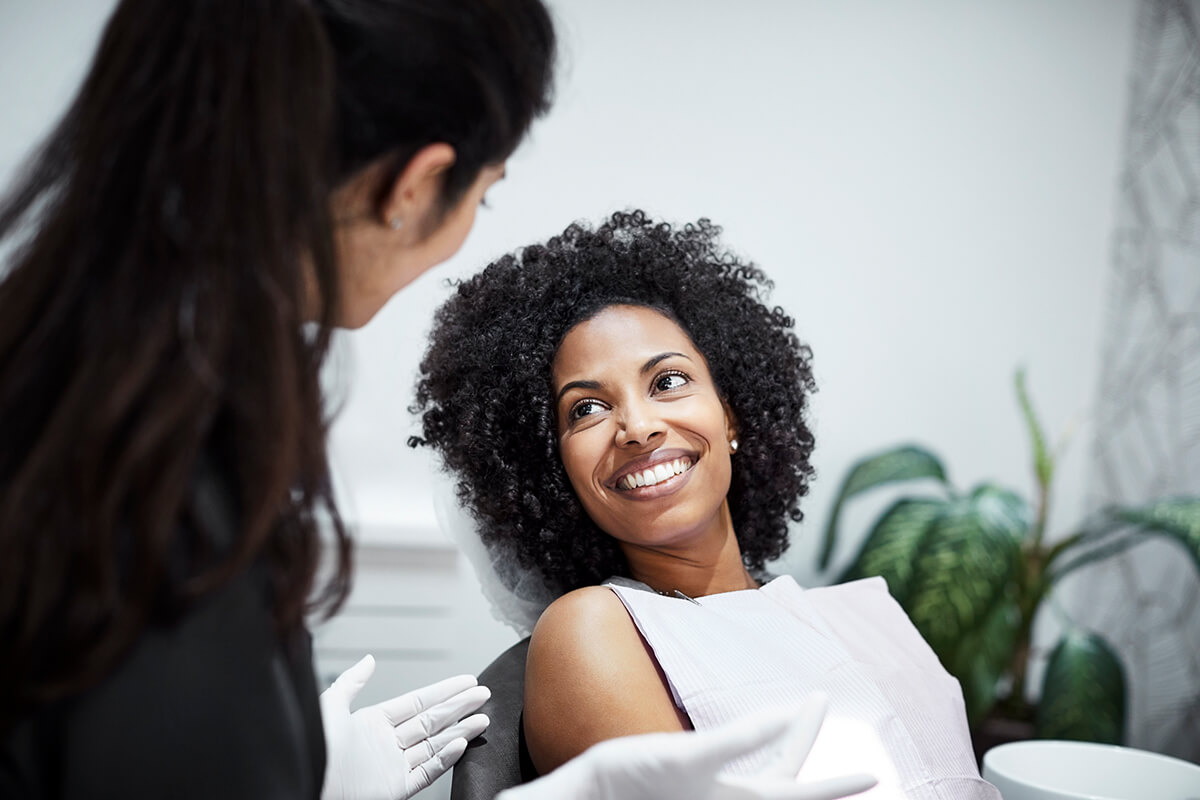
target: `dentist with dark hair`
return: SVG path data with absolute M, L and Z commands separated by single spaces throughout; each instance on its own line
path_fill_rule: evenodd
M 473 224 L 475 212 L 534 119 L 549 107 L 555 49 L 552 20 L 538 0 L 121 0 L 108 22 L 85 79 L 61 120 L 0 201 L 0 667 L 0 796 L 7 798 L 408 798 L 448 769 L 488 721 L 474 713 L 488 694 L 466 675 L 351 713 L 351 704 L 374 667 L 366 658 L 318 696 L 305 614 L 337 611 L 350 586 L 352 545 L 334 504 L 326 455 L 327 411 L 318 375 L 334 328 L 362 326 L 401 288 L 457 251 Z M 816 797 L 792 779 L 821 714 L 810 711 L 716 731 L 607 742 L 539 781 L 505 794 L 513 798 Z M 716 776 L 724 761 L 773 739 L 782 746 L 779 774 L 736 784 Z M 333 562 L 329 578 L 316 580 L 322 553 Z

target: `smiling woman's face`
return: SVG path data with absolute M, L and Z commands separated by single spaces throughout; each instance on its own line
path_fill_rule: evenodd
M 609 307 L 567 332 L 551 367 L 561 458 L 575 492 L 592 521 L 625 546 L 677 549 L 705 533 L 718 534 L 731 475 L 730 442 L 735 433 L 732 418 L 719 395 L 702 355 L 677 323 L 653 309 L 621 305 Z

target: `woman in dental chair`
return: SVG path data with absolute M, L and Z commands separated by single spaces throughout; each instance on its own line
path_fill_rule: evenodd
M 770 578 L 764 566 L 783 553 L 813 472 L 808 460 L 815 442 L 806 421 L 808 395 L 814 390 L 809 350 L 795 337 L 792 318 L 763 302 L 770 283 L 761 270 L 721 248 L 711 222 L 672 227 L 637 212 L 616 214 L 596 229 L 577 223 L 549 241 L 503 257 L 463 284 L 438 313 L 414 405 L 423 416 L 423 443 L 438 450 L 502 579 L 520 592 L 532 584 L 554 598 L 534 628 L 526 670 L 524 729 L 533 763 L 546 774 L 599 741 L 627 734 L 709 728 L 748 713 L 795 703 L 816 690 L 829 695 L 829 713 L 804 767 L 806 780 L 867 768 L 880 780 L 863 798 L 999 799 L 975 767 L 959 685 L 937 660 L 879 578 L 806 591 L 787 576 Z M 761 763 L 753 753 L 729 765 L 732 772 L 753 772 Z

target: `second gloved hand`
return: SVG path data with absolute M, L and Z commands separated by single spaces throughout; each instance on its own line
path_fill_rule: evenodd
M 480 713 L 464 718 L 479 708 L 491 694 L 470 675 L 457 676 L 350 713 L 350 705 L 376 669 L 374 659 L 369 654 L 342 674 L 319 696 L 327 749 L 327 764 L 321 800 L 406 800 L 433 782 L 460 759 L 468 740 L 480 734 L 488 726 L 488 718 Z
M 870 789 L 877 782 L 872 775 L 861 773 L 809 783 L 797 782 L 797 776 L 820 729 L 829 701 L 822 695 L 813 695 L 798 709 L 759 714 L 703 732 L 644 734 L 613 739 L 597 744 L 549 774 L 534 781 L 502 792 L 496 800 L 743 800 L 831 800 L 848 797 Z M 755 776 L 727 776 L 719 773 L 727 761 L 770 745 L 775 751 L 767 766 Z

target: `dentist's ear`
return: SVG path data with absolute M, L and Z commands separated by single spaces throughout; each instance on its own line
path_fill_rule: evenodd
M 440 215 L 443 210 L 441 201 L 445 175 L 456 162 L 456 152 L 452 146 L 442 141 L 424 146 L 413 156 L 388 185 L 382 188 L 377 212 L 378 221 L 397 231 L 402 229 L 415 230 L 415 239 L 419 240 L 440 222 Z

